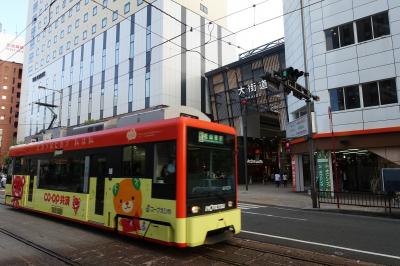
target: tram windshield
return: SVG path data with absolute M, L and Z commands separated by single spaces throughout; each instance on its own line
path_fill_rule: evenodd
M 235 165 L 234 136 L 217 132 L 207 131 L 199 129 L 189 128 L 188 131 L 187 169 L 187 198 L 206 197 L 213 195 L 230 195 L 235 193 Z

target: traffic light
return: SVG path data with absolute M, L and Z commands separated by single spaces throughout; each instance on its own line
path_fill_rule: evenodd
M 304 72 L 302 71 L 300 71 L 297 69 L 292 68 L 294 67 L 291 67 L 281 70 L 280 77 L 281 75 L 282 80 L 287 81 L 285 80 L 289 80 L 295 82 L 296 82 L 298 78 L 304 75 Z

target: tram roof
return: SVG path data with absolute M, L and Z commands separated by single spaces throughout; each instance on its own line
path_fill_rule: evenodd
M 176 139 L 180 131 L 181 127 L 192 127 L 201 128 L 205 130 L 210 130 L 228 134 L 236 134 L 235 129 L 228 126 L 211 122 L 185 117 L 175 118 L 150 122 L 133 124 L 119 128 L 114 128 L 105 130 L 65 137 L 14 146 L 10 148 L 10 156 L 14 157 L 19 156 L 51 153 L 57 150 L 69 151 L 89 149 L 114 146 L 127 145 L 132 144 Z

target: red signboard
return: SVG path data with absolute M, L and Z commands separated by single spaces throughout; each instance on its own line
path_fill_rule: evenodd
M 292 155 L 291 161 L 292 177 L 292 191 L 296 192 L 296 166 L 295 155 Z

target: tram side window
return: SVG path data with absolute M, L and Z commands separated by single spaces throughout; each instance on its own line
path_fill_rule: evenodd
M 84 171 L 85 161 L 83 156 L 79 154 L 67 154 L 67 155 L 54 158 L 48 158 L 40 160 L 39 188 L 44 189 L 83 193 L 84 177 Z
M 25 175 L 29 174 L 29 164 L 27 158 L 21 157 L 16 157 L 15 160 L 13 170 L 13 175 Z
M 171 199 L 176 199 L 176 144 L 173 140 L 168 142 L 156 143 L 154 145 L 154 170 L 152 191 L 152 195 L 154 198 Z
M 146 156 L 149 156 L 148 152 L 146 152 L 148 145 L 130 145 L 132 146 L 127 146 L 123 148 L 122 169 L 122 176 L 126 177 L 130 177 L 145 178 L 149 174 L 147 170 L 146 163 Z

